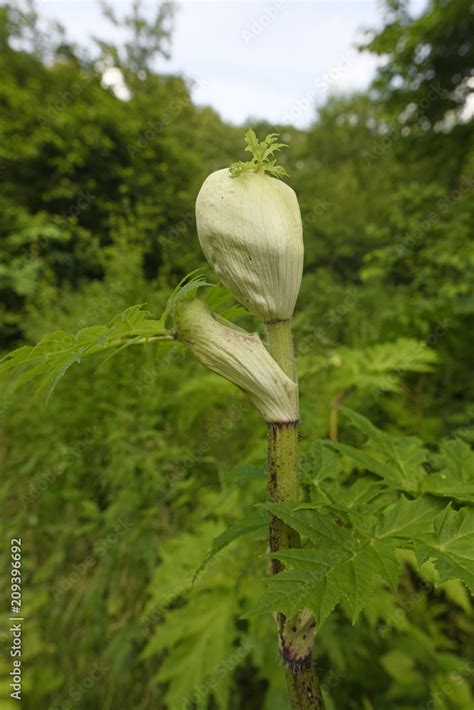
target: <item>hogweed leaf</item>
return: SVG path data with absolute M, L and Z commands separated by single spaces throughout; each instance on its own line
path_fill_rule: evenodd
M 427 498 L 410 501 L 403 497 L 384 511 L 373 518 L 373 522 L 364 529 L 349 525 L 343 525 L 335 516 L 294 504 L 266 504 L 267 509 L 314 544 L 314 548 L 294 549 L 272 553 L 271 556 L 280 559 L 286 566 L 284 571 L 267 580 L 267 591 L 253 613 L 279 611 L 290 617 L 299 609 L 306 608 L 312 610 L 320 626 L 339 602 L 344 601 L 351 611 L 353 624 L 379 587 L 380 578 L 395 593 L 401 564 L 395 554 L 397 549 L 408 545 L 413 546 L 419 538 L 429 535 L 433 525 L 433 519 L 442 506 L 440 502 Z
M 333 443 L 334 447 L 341 453 L 352 459 L 361 467 L 383 478 L 387 484 L 399 490 L 410 492 L 418 491 L 420 482 L 427 474 L 424 465 L 427 461 L 428 453 L 422 443 L 417 437 L 397 436 L 383 432 L 376 427 L 365 417 L 345 407 L 340 407 L 341 412 L 350 420 L 352 425 L 368 437 L 364 448 L 360 449 L 341 443 Z
M 168 611 L 164 621 L 158 628 L 142 655 L 143 658 L 167 651 L 160 663 L 158 671 L 153 680 L 157 683 L 167 683 L 166 698 L 167 707 L 174 708 L 190 707 L 196 703 L 199 708 L 206 708 L 212 696 L 218 708 L 222 710 L 228 707 L 233 675 L 229 673 L 218 673 L 219 669 L 235 657 L 234 666 L 246 656 L 245 652 L 234 654 L 237 648 L 238 634 L 235 623 L 235 600 L 223 590 L 217 589 L 198 595 L 193 595 L 186 605 Z
M 438 359 L 436 352 L 424 342 L 409 338 L 400 338 L 394 341 L 381 343 L 363 348 L 342 347 L 331 352 L 328 357 L 317 360 L 313 357 L 303 362 L 303 376 L 319 373 L 323 369 L 330 369 L 330 377 L 331 389 L 336 392 L 349 391 L 355 388 L 372 392 L 376 395 L 383 392 L 395 392 L 400 390 L 402 377 L 405 372 L 431 372 Z
M 114 348 L 122 349 L 131 345 L 163 340 L 173 339 L 173 334 L 165 326 L 163 318 L 158 320 L 149 312 L 143 309 L 143 303 L 128 308 L 113 318 L 108 325 L 83 328 L 74 335 L 63 331 L 58 331 L 45 335 L 35 346 L 23 346 L 5 356 L 0 362 L 0 376 L 13 375 L 14 385 L 19 386 L 35 380 L 35 390 L 46 390 L 48 400 L 59 381 L 73 364 L 81 362 L 84 357 Z
M 214 285 L 206 280 L 204 267 L 199 267 L 188 274 L 178 283 L 168 300 L 166 306 L 165 311 L 161 319 L 166 323 L 168 317 L 172 312 L 177 303 L 187 298 L 191 298 L 195 296 L 200 288 Z
M 425 537 L 423 541 L 416 548 L 418 560 L 420 564 L 431 558 L 439 574 L 439 583 L 454 579 L 464 582 L 474 595 L 474 508 L 466 507 L 456 512 L 450 505 L 435 517 L 433 532 Z
M 232 177 L 237 177 L 243 173 L 249 172 L 266 173 L 277 178 L 282 178 L 288 175 L 283 167 L 278 165 L 274 154 L 288 145 L 278 142 L 279 134 L 274 133 L 268 134 L 264 140 L 259 142 L 253 129 L 249 129 L 245 135 L 245 151 L 250 153 L 253 157 L 248 161 L 237 161 L 230 166 L 229 170 Z
M 247 517 L 231 526 L 226 530 L 215 538 L 211 547 L 197 569 L 194 575 L 193 582 L 196 578 L 205 568 L 210 561 L 222 550 L 234 541 L 243 536 L 256 532 L 263 532 L 267 530 L 268 524 L 268 517 L 260 511 Z
M 460 440 L 448 440 L 441 443 L 438 455 L 432 459 L 436 471 L 426 477 L 420 484 L 420 490 L 433 495 L 457 500 L 463 502 L 474 503 L 474 452 L 468 444 Z

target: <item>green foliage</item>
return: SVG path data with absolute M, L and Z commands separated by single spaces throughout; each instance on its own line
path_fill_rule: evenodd
M 410 501 L 402 497 L 399 501 L 375 516 L 376 506 L 371 506 L 372 515 L 364 519 L 361 507 L 355 505 L 350 507 L 347 515 L 349 525 L 342 526 L 337 516 L 317 510 L 298 509 L 294 504 L 278 504 L 266 506 L 270 511 L 315 545 L 314 550 L 306 548 L 275 553 L 274 556 L 284 562 L 287 569 L 269 580 L 267 584 L 268 590 L 257 608 L 257 612 L 276 610 L 291 616 L 299 609 L 307 608 L 314 612 L 317 621 L 321 626 L 338 603 L 343 599 L 349 607 L 353 623 L 357 621 L 361 611 L 370 601 L 377 588 L 379 578 L 394 592 L 397 587 L 400 565 L 396 558 L 396 550 L 404 545 L 427 536 L 433 526 L 433 517 L 440 505 L 424 499 Z
M 422 120 L 421 128 L 426 131 L 438 120 L 442 120 L 450 109 L 460 113 L 469 95 L 469 79 L 472 67 L 472 54 L 470 50 L 470 39 L 474 29 L 471 4 L 467 0 L 451 3 L 430 0 L 418 18 L 411 16 L 406 2 L 386 3 L 391 9 L 386 26 L 377 34 L 373 34 L 365 46 L 376 54 L 387 56 L 389 60 L 379 68 L 376 86 L 388 93 L 398 107 L 405 107 L 411 102 L 412 111 L 408 113 L 403 122 L 415 116 L 418 121 Z
M 433 456 L 417 437 L 402 437 L 381 432 L 364 417 L 346 408 L 341 408 L 358 430 L 368 437 L 362 449 L 340 443 L 332 444 L 336 449 L 353 460 L 356 464 L 382 478 L 386 484 L 397 490 L 413 494 L 424 493 L 455 499 L 460 502 L 474 502 L 472 492 L 472 484 L 474 473 L 474 460 L 471 448 L 460 440 L 448 440 L 441 442 L 438 455 Z M 431 463 L 432 474 L 428 468 Z
M 212 680 L 220 664 L 231 655 L 233 646 L 238 637 L 235 625 L 235 601 L 226 588 L 222 589 L 222 576 L 218 574 L 219 582 L 215 586 L 203 585 L 190 596 L 187 604 L 172 607 L 159 628 L 159 633 L 153 635 L 142 654 L 144 660 L 168 650 L 168 656 L 160 665 L 160 669 L 153 679 L 157 683 L 169 683 L 166 699 L 171 707 L 178 707 L 195 697 L 198 707 L 206 707 L 208 698 L 213 693 L 220 707 L 227 707 L 230 688 L 230 679 L 228 675 L 218 676 Z M 192 562 L 202 556 L 202 546 L 216 530 L 216 524 L 205 523 L 197 528 L 192 535 L 186 533 L 172 541 L 163 551 L 162 563 L 154 575 L 152 590 L 156 590 L 146 611 L 145 620 L 156 617 L 178 597 L 188 592 L 192 582 Z
M 416 19 L 393 1 L 383 31 L 369 39 L 373 52 L 387 56 L 372 92 L 328 99 L 308 130 L 259 123 L 247 138 L 249 161 L 236 170 L 276 169 L 277 135 L 292 148 L 281 159 L 301 203 L 305 242 L 305 276 L 294 323 L 301 378 L 301 505 L 278 510 L 302 530 L 305 546 L 282 554 L 287 569 L 264 586 L 268 564 L 265 496 L 265 428 L 237 390 L 206 372 L 171 338 L 167 318 L 175 302 L 208 281 L 200 272 L 173 288 L 201 260 L 194 228 L 194 199 L 207 174 L 232 163 L 240 149 L 242 128 L 225 124 L 212 109 L 194 106 L 186 79 L 157 74 L 151 57 L 165 57 L 172 17 L 168 6 L 147 17 L 137 3 L 125 19 L 114 18 L 127 33 L 124 43 L 99 43 L 99 51 L 75 47 L 58 28 L 47 26 L 31 3 L 0 7 L 0 294 L 0 334 L 5 355 L 0 429 L 1 501 L 4 540 L 22 536 L 24 573 L 24 709 L 73 705 L 79 709 L 207 707 L 288 710 L 272 615 L 275 606 L 291 607 L 300 598 L 321 614 L 315 651 L 328 708 L 472 710 L 474 627 L 472 602 L 474 389 L 473 384 L 472 122 L 462 117 L 472 55 L 460 50 L 471 33 L 466 3 L 431 3 Z M 204 294 L 214 312 L 255 329 L 259 326 L 216 285 Z M 116 57 L 131 97 L 125 102 L 101 84 L 104 57 Z M 327 442 L 331 418 L 344 398 L 352 409 L 340 411 L 337 441 Z M 58 381 L 47 406 L 30 392 L 33 380 L 47 391 Z M 7 651 L 0 659 L 4 679 L 10 670 Z M 14 374 L 30 386 L 9 388 Z
M 195 577 L 209 564 L 216 554 L 233 542 L 235 540 L 245 535 L 258 531 L 266 531 L 268 524 L 268 518 L 258 513 L 251 516 L 246 516 L 243 521 L 236 524 L 226 530 L 214 539 L 211 547 L 195 572 Z
M 193 106 L 186 82 L 182 78 L 161 76 L 149 71 L 145 79 L 129 79 L 131 98 L 125 102 L 103 87 L 100 59 L 71 51 L 46 63 L 41 54 L 15 50 L 15 38 L 9 35 L 13 8 L 7 8 L 0 18 L 7 48 L 0 55 L 2 117 L 0 121 L 0 167 L 3 178 L 0 193 L 0 292 L 2 297 L 0 338 L 4 347 L 11 348 L 24 333 L 25 311 L 48 289 L 57 295 L 69 287 L 77 289 L 104 277 L 103 253 L 113 243 L 120 229 L 128 231 L 141 246 L 144 273 L 150 282 L 159 274 L 173 284 L 201 261 L 194 229 L 194 197 L 210 166 L 228 164 L 238 148 L 237 130 L 226 127 L 213 112 Z M 215 132 L 223 136 L 218 144 L 208 138 Z
M 446 440 L 440 443 L 438 456 L 432 461 L 432 473 L 421 481 L 420 488 L 424 492 L 443 497 L 452 498 L 465 503 L 474 503 L 474 493 L 472 487 L 472 482 L 474 475 L 474 463 L 471 449 L 465 442 L 458 440 Z
M 457 502 L 471 502 L 474 479 L 474 452 L 461 441 L 444 442 L 436 459 L 440 472 L 428 473 L 429 452 L 416 437 L 402 437 L 383 433 L 362 416 L 343 408 L 353 425 L 369 438 L 362 449 L 339 443 L 329 449 L 318 447 L 314 479 L 307 462 L 303 479 L 311 486 L 313 504 L 266 504 L 266 508 L 299 533 L 312 546 L 275 553 L 288 569 L 267 581 L 267 591 L 257 608 L 258 613 L 276 609 L 290 616 L 303 607 L 312 609 L 320 625 L 343 599 L 355 622 L 378 588 L 380 579 L 395 593 L 402 561 L 396 557 L 398 549 L 407 546 L 415 550 L 420 565 L 432 559 L 440 583 L 450 580 L 463 581 L 474 594 L 472 567 L 474 512 L 469 506 L 456 511 L 437 498 L 452 498 Z M 356 463 L 360 476 L 342 485 L 333 477 L 343 469 L 333 448 Z M 397 495 L 394 503 L 394 491 L 410 493 L 412 499 Z M 384 485 L 377 484 L 369 473 L 381 477 Z M 457 489 L 461 475 L 463 486 Z M 436 498 L 423 493 L 433 493 Z
M 121 313 L 113 317 L 109 324 L 102 326 L 90 326 L 80 330 L 74 335 L 59 330 L 44 336 L 35 346 L 24 346 L 7 354 L 0 362 L 0 377 L 8 373 L 16 377 L 15 384 L 20 386 L 37 379 L 36 390 L 47 389 L 47 401 L 58 382 L 72 365 L 80 362 L 84 357 L 112 349 L 114 350 L 104 362 L 121 350 L 132 345 L 142 345 L 174 339 L 174 333 L 165 326 L 176 303 L 183 299 L 194 296 L 202 286 L 211 286 L 202 275 L 197 275 L 198 270 L 184 277 L 171 294 L 161 317 L 157 320 L 149 311 L 143 310 L 143 304 L 128 307 Z
M 418 547 L 417 554 L 420 562 L 433 558 L 436 569 L 439 574 L 439 581 L 444 582 L 454 579 L 464 582 L 474 595 L 473 545 L 474 541 L 474 516 L 471 508 L 463 508 L 457 512 L 448 506 L 434 518 L 433 529 L 430 533 L 428 540 L 423 540 Z
M 406 338 L 401 338 L 394 342 L 380 343 L 363 348 L 355 348 L 343 347 L 329 353 L 327 358 L 310 356 L 301 359 L 302 363 L 301 373 L 303 377 L 324 373 L 328 378 L 333 394 L 340 393 L 345 396 L 354 389 L 364 390 L 377 396 L 381 393 L 399 391 L 402 385 L 402 376 L 408 372 L 430 372 L 437 361 L 437 355 L 425 342 Z
M 172 333 L 165 328 L 165 321 L 163 317 L 159 320 L 154 319 L 151 313 L 143 310 L 142 305 L 136 305 L 128 308 L 113 318 L 109 324 L 104 326 L 93 326 L 80 330 L 74 335 L 59 330 L 44 336 L 36 346 L 24 346 L 6 355 L 0 363 L 0 375 L 10 372 L 18 376 L 16 384 L 21 385 L 37 378 L 37 390 L 46 388 L 48 399 L 59 381 L 73 364 L 81 362 L 84 357 L 113 348 L 119 350 L 131 345 L 151 343 L 157 340 L 172 339 Z
M 165 324 L 168 317 L 172 312 L 176 304 L 180 302 L 181 300 L 194 297 L 199 289 L 206 286 L 212 286 L 205 278 L 200 269 L 197 269 L 184 277 L 179 283 L 173 291 L 167 302 L 166 309 L 161 319 Z
M 277 166 L 274 154 L 288 145 L 283 143 L 278 142 L 279 135 L 275 133 L 268 134 L 264 140 L 259 142 L 253 129 L 249 129 L 245 135 L 246 146 L 244 150 L 252 154 L 252 159 L 246 162 L 239 161 L 232 164 L 229 169 L 232 177 L 237 177 L 243 173 L 248 172 L 267 173 L 274 177 L 281 178 L 287 176 L 285 169 L 281 166 Z
M 215 697 L 218 708 L 228 708 L 230 699 L 231 681 L 228 672 L 213 678 L 221 664 L 225 664 L 231 657 L 237 637 L 234 614 L 235 610 L 227 595 L 222 594 L 217 590 L 202 597 L 197 597 L 184 609 L 177 609 L 170 613 L 166 624 L 162 626 L 159 636 L 155 636 L 154 653 L 167 648 L 170 652 L 168 658 L 163 661 L 155 681 L 169 684 L 165 699 L 170 707 L 179 707 L 187 698 L 196 699 L 197 708 L 206 708 L 211 694 Z
M 411 493 L 417 490 L 419 484 L 426 474 L 423 466 L 427 457 L 427 452 L 420 440 L 415 437 L 401 437 L 394 435 L 386 435 L 373 425 L 366 418 L 347 409 L 342 407 L 343 412 L 349 416 L 351 423 L 368 437 L 366 445 L 361 449 L 339 443 L 334 446 L 342 453 L 350 457 L 363 467 L 383 478 L 386 483 L 396 489 L 406 491 Z

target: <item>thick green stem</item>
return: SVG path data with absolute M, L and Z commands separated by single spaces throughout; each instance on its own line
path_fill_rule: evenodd
M 324 705 L 313 661 L 313 651 L 315 622 L 308 610 L 301 610 L 290 620 L 280 613 L 276 615 L 279 637 L 279 647 L 285 670 L 290 700 L 293 710 L 324 710 Z M 268 434 L 269 498 L 273 502 L 299 501 L 298 468 L 298 422 L 269 423 Z M 297 374 L 290 321 L 278 321 L 267 324 L 268 341 L 271 354 L 280 366 L 290 378 L 297 382 Z M 269 523 L 269 542 L 271 551 L 299 547 L 300 543 L 299 535 L 272 514 Z M 272 558 L 271 573 L 276 574 L 282 570 L 283 564 L 277 560 Z
M 293 381 L 297 382 L 297 373 L 296 362 L 294 354 L 293 340 L 291 326 L 291 321 L 273 321 L 266 324 L 269 348 L 274 359 L 280 366 L 283 370 Z
M 268 457 L 269 473 L 268 494 L 270 502 L 285 502 L 298 500 L 297 455 L 297 422 L 288 424 L 270 424 L 268 430 Z M 298 534 L 276 517 L 272 515 L 270 519 L 270 550 L 275 551 L 292 547 L 299 547 L 300 543 Z M 282 565 L 278 560 L 272 559 L 272 573 L 275 574 L 282 570 Z
M 312 665 L 301 669 L 294 669 L 290 667 L 285 668 L 289 696 L 293 709 L 304 710 L 324 710 L 325 706 L 317 678 L 314 666 Z

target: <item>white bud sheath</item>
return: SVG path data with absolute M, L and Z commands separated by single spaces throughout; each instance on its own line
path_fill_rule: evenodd
M 283 371 L 270 355 L 257 333 L 250 334 L 231 323 L 211 313 L 205 303 L 198 299 L 180 301 L 175 307 L 174 322 L 179 340 L 183 342 L 199 361 L 209 369 L 230 381 L 243 390 L 267 422 L 287 423 L 298 420 L 297 385 Z
M 295 193 L 289 186 L 280 180 L 261 173 L 244 173 L 237 177 L 231 177 L 228 168 L 211 173 L 202 186 L 196 201 L 196 217 L 199 240 L 206 258 L 235 298 L 253 314 L 265 322 L 276 320 L 288 320 L 292 316 L 301 284 L 304 250 L 300 210 Z

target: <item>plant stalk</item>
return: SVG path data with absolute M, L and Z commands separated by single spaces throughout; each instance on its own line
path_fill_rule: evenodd
M 280 651 L 285 671 L 289 696 L 293 710 L 324 710 L 324 704 L 316 673 L 313 656 L 315 621 L 308 610 L 301 610 L 290 620 L 280 613 L 276 614 Z M 269 480 L 268 496 L 271 502 L 282 502 L 299 501 L 298 466 L 298 421 L 268 424 L 268 458 Z M 269 348 L 274 359 L 291 379 L 297 383 L 297 373 L 290 320 L 266 323 Z M 299 547 L 300 543 L 299 535 L 275 516 L 270 515 L 269 524 L 269 545 L 271 551 Z M 276 574 L 283 570 L 283 564 L 275 559 L 271 560 L 271 573 Z

